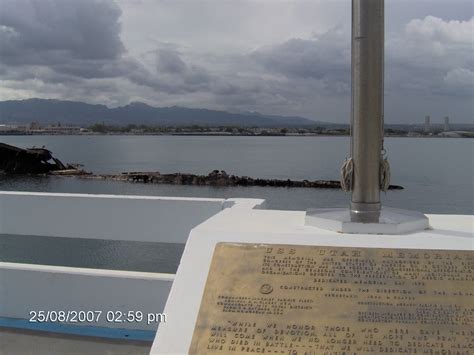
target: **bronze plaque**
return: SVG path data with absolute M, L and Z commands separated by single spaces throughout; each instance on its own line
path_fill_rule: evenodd
M 215 249 L 189 352 L 193 354 L 287 354 L 291 355 L 412 353 L 421 354 L 474 354 L 474 256 L 472 251 L 463 251 L 334 247 L 219 243 Z

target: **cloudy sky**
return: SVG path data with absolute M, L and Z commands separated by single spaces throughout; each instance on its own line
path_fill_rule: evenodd
M 257 111 L 268 114 L 295 115 L 332 122 L 348 122 L 350 107 L 350 30 L 351 6 L 349 0 L 300 1 L 258 0 L 249 1 L 231 0 L 194 1 L 155 0 L 0 0 L 0 100 L 29 98 L 33 97 L 77 100 L 116 107 L 136 100 L 156 106 L 173 106 L 201 107 L 237 111 Z M 452 122 L 473 123 L 474 59 L 473 48 L 474 26 L 474 2 L 458 0 L 386 0 L 386 46 L 385 113 L 387 123 L 421 123 L 425 115 L 430 114 L 434 123 L 449 114 Z

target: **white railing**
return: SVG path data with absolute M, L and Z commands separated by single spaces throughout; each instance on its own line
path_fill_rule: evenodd
M 156 331 L 158 324 L 156 315 L 152 320 L 150 315 L 162 313 L 175 275 L 166 274 L 64 267 L 0 262 L 0 324 L 8 319 L 18 320 L 20 324 L 36 323 L 37 328 L 46 330 L 52 326 L 82 326 Z M 140 313 L 144 319 L 138 320 Z

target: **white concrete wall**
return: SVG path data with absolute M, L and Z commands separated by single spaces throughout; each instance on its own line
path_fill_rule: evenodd
M 264 200 L 242 199 L 232 199 L 190 198 L 143 196 L 105 195 L 20 192 L 0 192 L 0 234 L 38 235 L 43 236 L 121 240 L 159 242 L 185 243 L 191 229 L 219 212 L 224 208 L 243 205 L 247 208 L 252 208 L 263 205 Z
M 156 330 L 159 323 L 147 324 L 146 319 L 141 322 L 120 323 L 108 322 L 106 316 L 106 311 L 142 311 L 144 315 L 151 313 L 162 313 L 175 275 L 123 271 L 88 269 L 11 263 L 0 262 L 0 317 L 5 317 L 21 319 L 30 319 L 30 311 L 69 311 L 103 311 L 99 318 L 99 322 L 85 323 L 70 323 L 70 325 L 115 328 L 149 330 Z

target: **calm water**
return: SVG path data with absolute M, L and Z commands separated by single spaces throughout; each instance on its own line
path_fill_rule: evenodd
M 263 178 L 296 179 L 339 179 L 339 169 L 349 150 L 349 137 L 210 137 L 174 136 L 0 136 L 0 141 L 24 147 L 45 146 L 64 162 L 84 164 L 85 169 L 97 173 L 119 173 L 125 171 L 159 171 L 163 173 L 180 172 L 206 174 L 215 169 L 224 170 L 231 174 L 244 175 Z M 383 195 L 385 203 L 395 207 L 402 207 L 420 210 L 426 213 L 446 213 L 473 214 L 474 139 L 387 138 L 386 145 L 392 170 L 392 183 L 404 186 L 404 191 L 391 191 Z M 334 190 L 272 188 L 220 188 L 187 186 L 146 185 L 116 182 L 88 181 L 72 178 L 3 178 L 0 182 L 0 190 L 12 190 L 161 195 L 183 196 L 232 197 L 266 197 L 270 208 L 301 210 L 311 207 L 346 206 L 350 195 Z
M 349 137 L 206 137 L 184 136 L 0 136 L 0 141 L 22 147 L 45 146 L 64 162 L 84 164 L 85 169 L 97 173 L 119 173 L 125 171 L 159 171 L 163 173 L 180 172 L 206 174 L 215 169 L 224 170 L 231 174 L 263 178 L 296 179 L 339 179 L 339 169 L 349 150 Z M 404 186 L 406 190 L 389 192 L 382 196 L 385 205 L 417 210 L 427 213 L 473 214 L 474 139 L 462 139 L 387 138 L 386 146 L 392 170 L 392 183 Z M 208 187 L 136 184 L 119 182 L 90 181 L 73 178 L 33 178 L 29 177 L 11 178 L 0 178 L 0 190 L 160 195 L 168 196 L 223 197 L 243 197 L 266 198 L 268 208 L 302 210 L 312 207 L 342 207 L 348 204 L 349 194 L 333 190 L 248 187 Z M 61 247 L 81 250 L 84 255 L 94 255 L 86 260 L 80 252 L 68 257 L 76 267 L 80 259 L 85 266 L 95 267 L 106 259 L 104 267 L 143 270 L 163 270 L 162 261 L 155 260 L 149 253 L 143 256 L 143 261 L 130 265 L 117 265 L 112 262 L 114 253 L 124 253 L 127 247 L 118 243 L 105 246 L 92 241 L 75 243 L 69 240 Z M 25 257 L 25 252 L 17 251 L 28 241 L 20 239 L 16 242 L 7 236 L 0 236 L 0 260 L 33 262 L 44 263 L 45 259 L 59 265 L 67 261 L 53 257 L 53 252 L 33 255 Z M 98 263 L 95 252 L 101 248 L 111 251 Z M 136 244 L 137 250 L 143 249 L 142 256 L 148 246 Z M 180 251 L 170 252 L 174 263 Z M 17 252 L 5 252 L 6 248 Z

